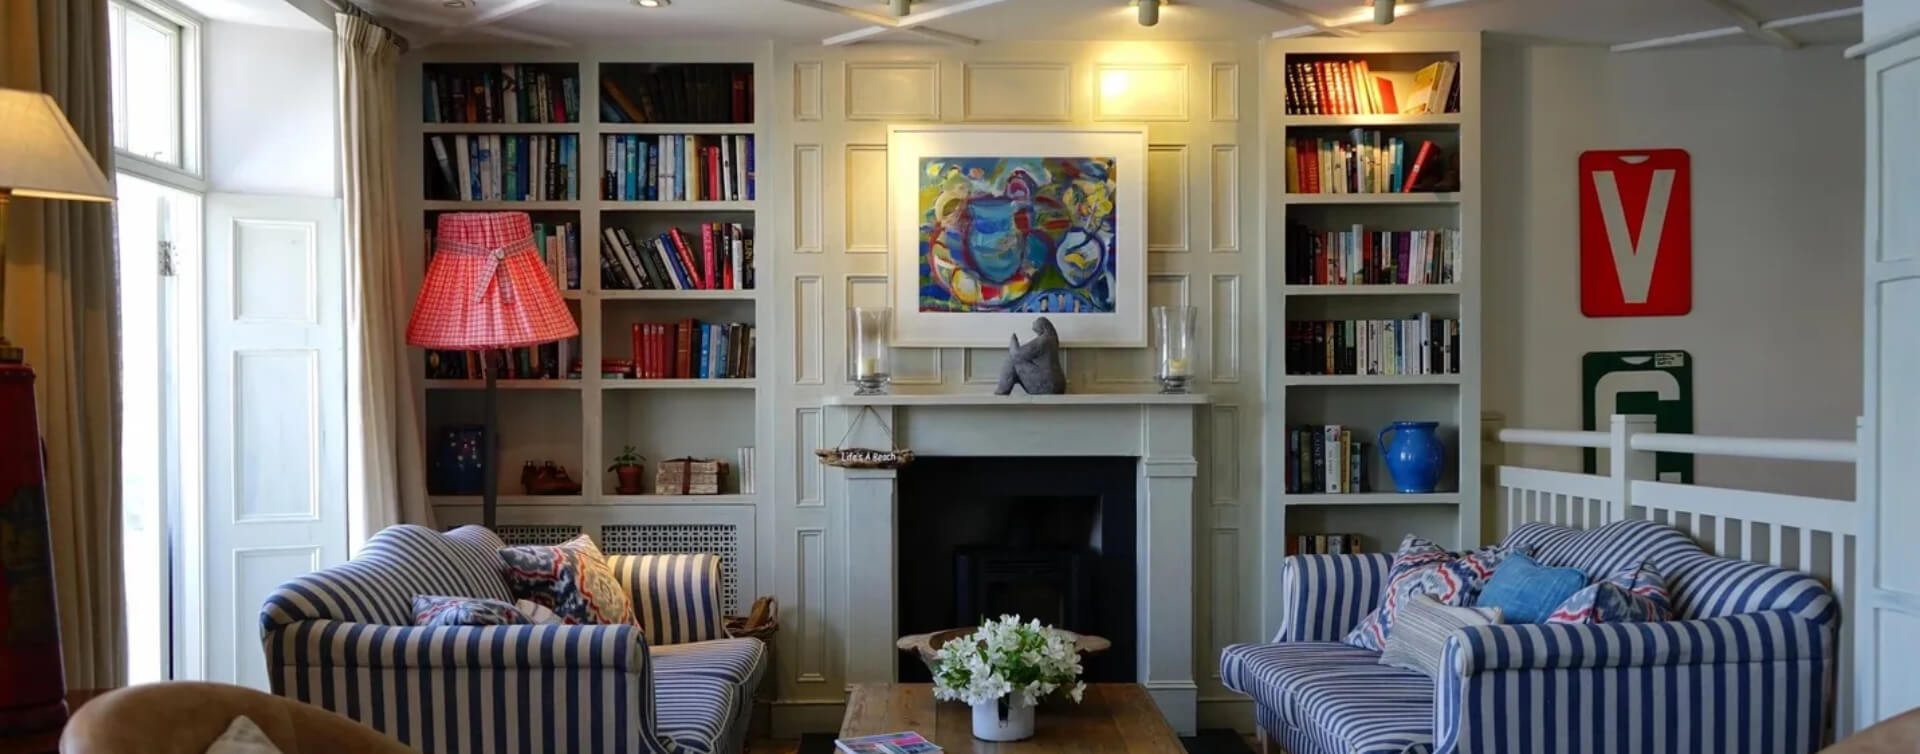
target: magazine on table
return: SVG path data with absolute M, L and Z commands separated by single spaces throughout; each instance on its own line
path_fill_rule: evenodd
M 847 754 L 938 754 L 944 750 L 914 732 L 908 731 L 835 740 L 837 751 Z

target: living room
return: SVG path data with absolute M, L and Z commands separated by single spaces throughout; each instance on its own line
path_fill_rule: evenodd
M 1920 689 L 1901 674 L 1920 601 L 1900 536 L 1913 534 L 1915 380 L 1915 164 L 1902 138 L 1920 118 L 1920 6 L 1889 0 L 14 0 L 0 15 L 1 397 L 9 455 L 0 752 L 7 751 L 1025 751 L 1885 751 L 1920 742 Z M 176 727 L 162 743 L 123 716 Z

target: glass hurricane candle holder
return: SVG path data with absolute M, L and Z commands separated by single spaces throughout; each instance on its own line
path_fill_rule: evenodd
M 848 312 L 853 361 L 853 376 L 857 389 L 855 395 L 883 395 L 890 380 L 889 354 L 891 308 L 854 307 Z
M 1191 306 L 1156 306 L 1151 311 L 1157 356 L 1156 376 L 1161 385 L 1161 393 L 1187 393 L 1192 378 L 1194 333 L 1195 329 L 1196 309 Z

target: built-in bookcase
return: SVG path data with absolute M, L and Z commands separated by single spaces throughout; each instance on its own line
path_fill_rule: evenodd
M 1418 533 L 1451 548 L 1478 544 L 1480 525 L 1479 433 L 1480 399 L 1480 40 L 1477 34 L 1382 34 L 1359 37 L 1272 40 L 1268 45 L 1263 76 L 1267 281 L 1264 315 L 1268 347 L 1266 437 L 1267 553 L 1273 568 L 1301 534 L 1357 534 L 1364 551 L 1391 551 L 1405 533 Z M 1288 108 L 1288 97 L 1301 94 L 1287 79 L 1299 66 L 1362 61 L 1369 77 L 1386 80 L 1402 103 L 1417 89 L 1416 72 L 1438 62 L 1457 66 L 1457 107 L 1428 113 L 1306 114 L 1307 107 Z M 1359 488 L 1332 492 L 1287 483 L 1299 461 L 1289 458 L 1289 442 L 1303 425 L 1341 425 L 1366 446 Z M 1400 420 L 1437 422 L 1449 456 L 1437 493 L 1397 494 L 1374 440 L 1381 428 Z M 1305 175 L 1337 179 L 1344 176 L 1301 159 L 1303 150 L 1325 158 L 1340 148 L 1305 148 L 1306 143 L 1356 141 L 1370 152 L 1391 157 L 1394 138 L 1405 144 L 1401 184 L 1421 144 L 1431 142 L 1446 160 L 1422 166 L 1426 177 L 1398 191 L 1390 166 L 1377 183 L 1367 183 L 1366 165 L 1352 169 L 1364 192 L 1313 191 Z M 1316 322 L 1402 322 L 1420 315 L 1456 322 L 1457 369 L 1451 364 L 1381 364 L 1381 334 L 1394 338 L 1392 326 L 1322 327 L 1304 344 L 1297 339 Z M 1448 275 L 1405 275 L 1411 249 L 1381 235 L 1352 242 L 1328 235 L 1360 232 L 1444 231 L 1450 248 L 1431 269 L 1447 268 Z M 1343 276 L 1300 261 L 1329 248 L 1358 273 Z M 1355 354 L 1327 369 L 1327 337 L 1337 346 L 1353 346 Z
M 582 334 L 569 352 L 581 367 L 567 379 L 508 379 L 500 383 L 500 522 L 511 538 L 533 541 L 584 530 L 614 541 L 640 530 L 654 544 L 722 538 L 743 551 L 726 578 L 752 588 L 752 537 L 760 495 L 742 491 L 738 449 L 755 447 L 754 470 L 770 469 L 770 360 L 759 352 L 749 378 L 639 379 L 602 375 L 602 359 L 632 359 L 633 325 L 687 320 L 757 326 L 767 321 L 771 251 L 756 248 L 753 288 L 684 290 L 629 288 L 602 277 L 602 237 L 611 228 L 640 243 L 677 228 L 690 236 L 705 223 L 739 227 L 757 235 L 762 203 L 737 180 L 724 198 L 641 199 L 609 192 L 606 177 L 615 156 L 605 147 L 619 137 L 658 145 L 661 136 L 685 137 L 693 145 L 728 143 L 728 158 L 766 163 L 770 50 L 746 45 L 736 56 L 712 46 L 624 45 L 559 51 L 435 47 L 405 59 L 397 86 L 401 111 L 401 194 L 410 203 L 407 266 L 414 285 L 423 277 L 430 231 L 438 214 L 455 211 L 524 211 L 537 223 L 578 229 L 578 283 L 570 285 L 564 261 L 554 269 Z M 551 145 L 573 170 L 553 190 L 474 193 L 453 190 L 439 153 L 458 139 L 524 148 Z M 479 379 L 427 379 L 425 355 L 415 349 L 413 366 L 423 376 L 421 410 L 430 462 L 448 426 L 478 424 L 483 410 Z M 653 483 L 662 460 L 686 456 L 722 458 L 733 468 L 719 496 L 654 495 Z M 524 461 L 562 464 L 583 489 L 577 496 L 522 496 L 520 474 Z M 619 495 L 607 465 L 627 445 L 647 457 L 647 494 Z M 428 490 L 442 526 L 479 521 L 478 496 L 440 495 Z M 511 187 L 524 190 L 529 171 L 515 175 Z M 522 80 L 541 84 L 538 93 L 518 90 Z M 461 91 L 459 106 L 440 98 Z

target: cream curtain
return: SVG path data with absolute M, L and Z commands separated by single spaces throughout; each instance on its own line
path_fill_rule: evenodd
M 119 478 L 119 364 L 116 273 L 110 205 L 16 199 L 10 223 L 5 298 L 7 335 L 22 348 L 38 376 L 36 389 L 46 458 L 46 486 L 67 687 L 109 688 L 124 683 L 125 669 Z M 0 86 L 47 92 L 59 103 L 85 145 L 111 174 L 107 16 L 106 0 L 0 0 Z
M 339 116 L 343 164 L 349 331 L 349 485 L 350 541 L 354 550 L 380 528 L 400 523 L 432 524 L 432 513 L 425 497 L 424 465 L 415 380 L 408 348 L 400 336 L 412 306 L 402 266 L 402 237 L 395 174 L 396 103 L 394 86 L 398 46 L 388 33 L 371 20 L 340 13 L 336 17 Z

